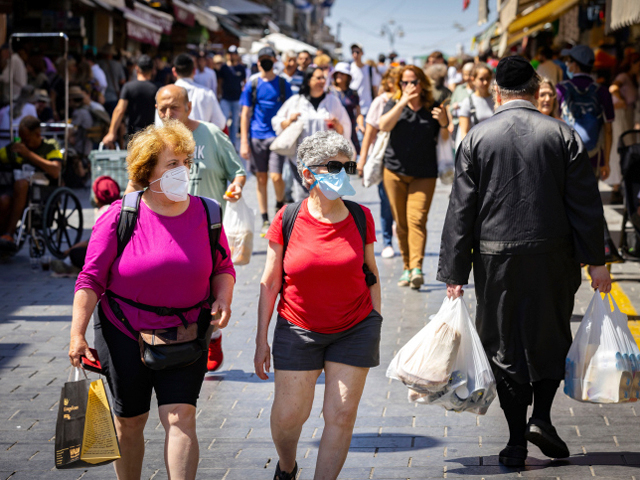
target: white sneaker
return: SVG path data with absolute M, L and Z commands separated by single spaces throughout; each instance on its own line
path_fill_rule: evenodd
M 393 258 L 395 255 L 395 253 L 392 246 L 387 246 L 382 250 L 381 255 L 382 258 Z

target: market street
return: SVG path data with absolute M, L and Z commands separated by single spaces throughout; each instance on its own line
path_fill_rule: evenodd
M 438 183 L 428 224 L 429 235 L 425 263 L 425 283 L 419 292 L 395 286 L 402 267 L 400 256 L 390 259 L 377 258 L 383 284 L 383 323 L 381 365 L 370 372 L 360 407 L 349 454 L 340 479 L 513 478 L 640 479 L 640 407 L 635 403 L 609 406 L 577 403 L 559 391 L 552 412 L 553 421 L 573 455 L 565 461 L 550 461 L 530 444 L 528 466 L 520 471 L 499 465 L 497 455 L 508 437 L 506 422 L 496 399 L 485 417 L 447 412 L 440 407 L 408 404 L 406 387 L 385 377 L 386 368 L 398 349 L 421 328 L 439 308 L 445 295 L 444 285 L 435 281 L 440 235 L 450 189 Z M 115 478 L 112 466 L 62 471 L 54 468 L 54 435 L 60 389 L 69 376 L 70 367 L 67 355 L 74 278 L 52 278 L 48 272 L 31 270 L 26 247 L 11 262 L 0 265 L 0 420 L 0 479 L 100 479 Z M 201 391 L 197 422 L 201 453 L 197 479 L 271 479 L 277 457 L 268 425 L 273 393 L 273 378 L 261 382 L 253 372 L 253 363 L 258 285 L 265 259 L 266 241 L 258 236 L 250 265 L 239 267 L 230 325 L 224 330 L 223 345 L 226 360 L 219 374 L 207 378 Z M 323 377 L 319 378 L 313 410 L 303 429 L 298 449 L 299 479 L 311 479 L 323 426 L 322 410 Z M 162 453 L 164 437 L 154 400 L 145 433 L 147 443 L 142 479 L 167 479 Z M 613 266 L 612 272 L 618 281 L 613 292 L 623 311 L 634 313 L 640 306 L 640 269 L 636 262 Z M 583 273 L 583 283 L 577 296 L 572 326 L 575 331 L 592 295 Z M 376 190 L 359 187 L 356 199 L 371 208 L 378 223 L 379 200 Z M 619 211 L 605 206 L 609 225 L 616 240 L 621 220 Z M 250 205 L 255 203 L 255 177 L 251 178 L 245 191 Z M 93 210 L 85 207 L 85 236 L 92 221 Z M 467 288 L 464 298 L 471 308 L 474 303 L 473 288 Z M 76 190 L 88 207 L 88 190 Z M 88 339 L 94 336 L 90 326 Z

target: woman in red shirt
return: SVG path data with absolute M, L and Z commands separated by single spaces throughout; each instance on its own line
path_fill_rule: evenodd
M 283 256 L 283 208 L 276 216 L 266 236 L 269 241 L 265 269 L 261 280 L 255 358 L 255 372 L 261 379 L 267 380 L 271 362 L 267 333 L 277 295 L 281 293 L 273 342 L 275 393 L 271 416 L 271 432 L 279 457 L 274 480 L 293 480 L 297 475 L 296 449 L 302 427 L 311 412 L 316 381 L 324 369 L 325 375 L 325 389 L 323 411 L 325 423 L 319 450 L 315 478 L 337 478 L 346 459 L 357 414 L 357 410 L 369 369 L 379 365 L 379 347 L 382 318 L 380 314 L 381 292 L 379 284 L 372 281 L 379 277 L 374 257 L 375 225 L 370 210 L 353 203 L 352 208 L 362 210 L 366 219 L 366 238 L 365 243 L 354 219 L 341 196 L 355 194 L 347 174 L 355 174 L 358 166 L 351 159 L 354 152 L 346 139 L 332 131 L 319 131 L 302 142 L 297 152 L 298 170 L 305 186 L 310 189 L 310 197 L 302 202 Z M 364 263 L 375 277 L 366 274 Z

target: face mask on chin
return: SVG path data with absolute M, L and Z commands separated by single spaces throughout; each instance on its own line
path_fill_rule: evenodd
M 180 166 L 167 171 L 158 179 L 149 184 L 149 189 L 155 193 L 163 193 L 170 200 L 174 202 L 186 201 L 188 197 L 189 177 L 189 172 L 186 166 Z M 151 190 L 151 185 L 156 182 L 160 182 L 160 191 Z

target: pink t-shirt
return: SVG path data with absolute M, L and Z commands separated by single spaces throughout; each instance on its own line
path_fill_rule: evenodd
M 75 290 L 86 288 L 91 289 L 103 300 L 102 304 L 106 317 L 123 332 L 133 338 L 121 321 L 116 318 L 103 295 L 107 288 L 118 295 L 144 304 L 161 307 L 178 308 L 190 307 L 208 298 L 210 290 L 209 280 L 212 268 L 212 260 L 208 234 L 208 218 L 199 197 L 189 196 L 190 204 L 185 212 L 175 217 L 162 216 L 154 212 L 141 200 L 137 223 L 131 238 L 122 255 L 117 258 L 117 227 L 121 209 L 121 200 L 114 202 L 105 213 L 100 216 L 93 228 L 83 269 L 78 277 Z M 138 309 L 116 299 L 127 319 L 135 330 L 172 327 L 182 324 L 178 316 L 161 316 Z M 220 244 L 228 254 L 226 260 L 216 251 L 215 275 L 227 273 L 235 277 L 235 272 L 230 256 L 227 239 L 223 230 L 220 237 Z M 196 322 L 200 311 L 196 308 L 186 313 L 185 317 L 190 324 Z
M 383 113 L 384 108 L 386 104 L 391 97 L 391 93 L 385 92 L 374 99 L 372 103 L 366 116 L 366 123 L 371 124 L 374 128 L 379 129 L 379 120 Z

